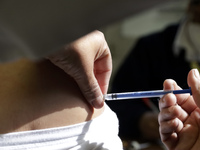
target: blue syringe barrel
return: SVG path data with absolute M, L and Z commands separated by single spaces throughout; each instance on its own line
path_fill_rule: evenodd
M 191 89 L 184 89 L 182 90 L 172 90 L 166 91 L 162 90 L 150 91 L 134 92 L 120 93 L 113 93 L 104 95 L 104 99 L 107 100 L 115 100 L 130 99 L 148 98 L 156 97 L 160 97 L 166 94 L 170 93 L 179 94 L 190 93 L 192 96 Z

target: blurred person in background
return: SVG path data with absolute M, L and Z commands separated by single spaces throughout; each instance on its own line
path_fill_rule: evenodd
M 125 59 L 115 76 L 112 84 L 112 88 L 111 92 L 115 93 L 120 92 L 144 91 L 147 90 L 158 90 L 163 89 L 163 81 L 169 78 L 173 79 L 183 88 L 188 88 L 186 79 L 188 71 L 192 68 L 199 68 L 200 58 L 200 4 L 200 0 L 190 0 L 184 17 L 179 23 L 170 25 L 162 31 L 148 35 L 144 37 L 141 37 Z M 139 99 L 119 101 L 111 101 L 106 103 L 117 113 L 120 124 L 119 136 L 125 139 L 132 139 L 155 140 L 159 139 L 159 127 L 157 119 L 158 117 L 158 98 L 152 98 L 150 99 Z

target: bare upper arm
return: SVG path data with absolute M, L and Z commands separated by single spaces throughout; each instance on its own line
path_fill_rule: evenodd
M 87 103 L 74 80 L 61 70 L 52 64 L 48 61 L 44 61 L 37 63 L 26 60 L 20 60 L 20 61 L 8 64 L 4 64 L 0 65 L 0 78 L 1 82 L 0 87 L 0 120 L 4 120 L 4 122 L 0 124 L 0 133 L 19 131 L 38 129 L 48 128 L 60 126 L 65 126 L 82 122 L 87 121 L 100 115 L 104 108 L 98 110 L 94 109 Z

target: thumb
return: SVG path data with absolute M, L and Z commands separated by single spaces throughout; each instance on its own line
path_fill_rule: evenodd
M 98 82 L 93 74 L 91 74 L 91 76 L 86 75 L 82 74 L 79 74 L 79 77 L 75 77 L 74 75 L 74 78 L 76 81 L 81 91 L 88 102 L 95 108 L 99 108 L 103 107 L 104 104 L 103 99 L 103 95 L 99 86 Z
M 95 108 L 99 108 L 103 107 L 104 104 L 103 99 L 103 95 L 100 88 L 97 80 L 94 75 L 93 70 L 89 69 L 93 67 L 82 67 L 85 66 L 91 66 L 89 65 L 90 64 L 86 65 L 82 62 L 78 62 L 81 60 L 79 59 L 74 63 L 73 64 L 73 59 L 69 58 L 65 58 L 69 55 L 64 55 L 64 60 L 61 56 L 53 57 L 49 57 L 52 62 L 57 66 L 62 69 L 74 79 L 78 85 L 83 95 L 88 102 Z M 81 64 L 82 66 L 79 65 Z
M 189 72 L 188 77 L 188 84 L 191 88 L 192 90 L 192 94 L 196 104 L 197 104 L 198 107 L 200 107 L 200 75 L 198 70 L 197 69 L 193 69 Z

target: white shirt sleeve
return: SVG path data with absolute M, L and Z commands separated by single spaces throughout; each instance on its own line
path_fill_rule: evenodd
M 98 22 L 98 18 L 97 14 L 100 14 L 100 12 L 96 12 L 94 8 L 98 8 L 98 2 L 96 5 L 95 1 L 85 0 L 44 0 L 40 1 L 16 0 L 0 0 L 0 62 L 11 61 L 19 58 L 20 57 L 27 57 L 33 59 L 48 55 L 50 53 L 60 48 L 64 45 L 95 29 L 97 29 L 100 24 L 96 22 Z

